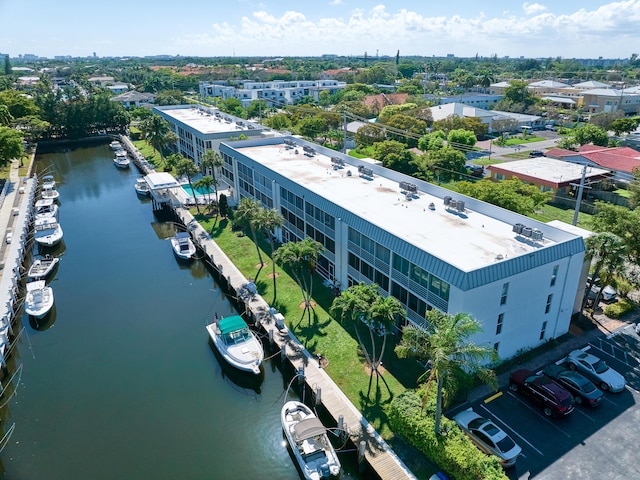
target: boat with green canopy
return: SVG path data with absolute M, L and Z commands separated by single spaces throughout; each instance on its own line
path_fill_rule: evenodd
M 240 370 L 250 372 L 256 374 L 260 374 L 260 367 L 264 358 L 264 350 L 261 342 L 251 330 L 242 317 L 238 315 L 233 315 L 221 319 L 217 319 L 206 327 L 209 334 L 214 345 L 222 357 L 231 365 Z

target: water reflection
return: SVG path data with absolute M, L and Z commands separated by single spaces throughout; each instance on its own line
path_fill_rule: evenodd
M 50 311 L 43 317 L 39 318 L 32 316 L 28 316 L 29 320 L 28 321 L 31 328 L 37 331 L 43 331 L 47 330 L 53 326 L 56 320 L 57 315 L 57 311 L 55 303 L 55 299 L 54 302 L 54 304 Z M 55 290 L 54 292 L 54 298 L 55 298 Z

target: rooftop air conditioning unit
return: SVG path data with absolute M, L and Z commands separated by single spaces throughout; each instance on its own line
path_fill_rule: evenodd
M 530 227 L 523 227 L 522 231 L 522 235 L 526 237 L 531 237 L 533 229 Z
M 448 206 L 452 199 L 452 197 L 450 196 L 444 196 L 443 201 L 445 206 Z
M 543 233 L 541 230 L 537 229 L 533 229 L 532 232 L 532 238 L 535 240 L 542 240 L 543 238 Z
M 465 203 L 463 200 L 459 200 L 457 201 L 457 205 L 456 207 L 458 211 L 463 212 L 465 209 Z
M 513 232 L 515 232 L 517 234 L 521 234 L 523 229 L 525 225 L 520 223 L 517 223 L 513 225 Z

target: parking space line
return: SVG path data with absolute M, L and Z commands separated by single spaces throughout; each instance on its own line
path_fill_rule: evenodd
M 537 411 L 529 405 L 527 404 L 512 393 L 508 392 L 509 395 L 538 416 L 544 420 L 551 426 L 553 427 L 569 438 L 573 438 L 569 434 L 556 425 L 543 415 L 542 415 Z
M 500 391 L 495 394 L 487 398 L 483 401 L 485 404 L 490 402 L 498 398 L 503 395 L 502 391 Z
M 640 395 L 640 391 L 637 390 L 632 387 L 631 387 L 627 384 L 626 383 L 625 388 L 635 394 Z
M 578 408 L 574 408 L 574 412 L 578 412 L 580 413 L 589 419 L 593 422 L 595 423 L 596 422 L 594 418 L 593 418 L 587 414 L 582 410 Z
M 605 395 L 604 400 L 607 401 L 612 404 L 616 406 L 616 407 L 620 407 L 618 406 L 620 405 L 615 402 L 611 400 L 606 396 Z
M 509 430 L 516 436 L 539 454 L 539 455 L 544 456 L 544 454 L 539 450 L 512 428 L 496 415 L 485 407 L 484 405 L 479 405 L 483 409 L 497 420 L 506 428 Z
M 623 359 L 618 358 L 615 354 L 615 352 L 613 349 L 614 354 L 609 353 L 592 343 L 588 343 L 590 347 L 599 351 L 603 353 L 602 354 L 606 355 L 612 359 L 624 364 L 628 367 L 634 368 L 633 367 L 627 360 L 626 357 L 626 352 L 623 351 L 625 358 Z M 613 347 L 618 348 L 619 350 L 623 350 L 620 347 L 614 346 L 610 344 L 607 344 Z

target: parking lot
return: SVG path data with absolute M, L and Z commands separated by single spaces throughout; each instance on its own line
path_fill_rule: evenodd
M 522 448 L 523 452 L 515 467 L 506 471 L 510 479 L 584 479 L 605 478 L 609 480 L 640 478 L 640 464 L 637 460 L 637 453 L 640 442 L 640 339 L 631 325 L 617 331 L 615 335 L 600 338 L 589 345 L 589 352 L 599 357 L 625 377 L 628 386 L 620 393 L 605 392 L 604 402 L 596 407 L 576 406 L 574 411 L 565 418 L 547 418 L 540 409 L 518 394 L 506 389 L 471 405 L 477 413 L 492 420 L 512 437 Z

